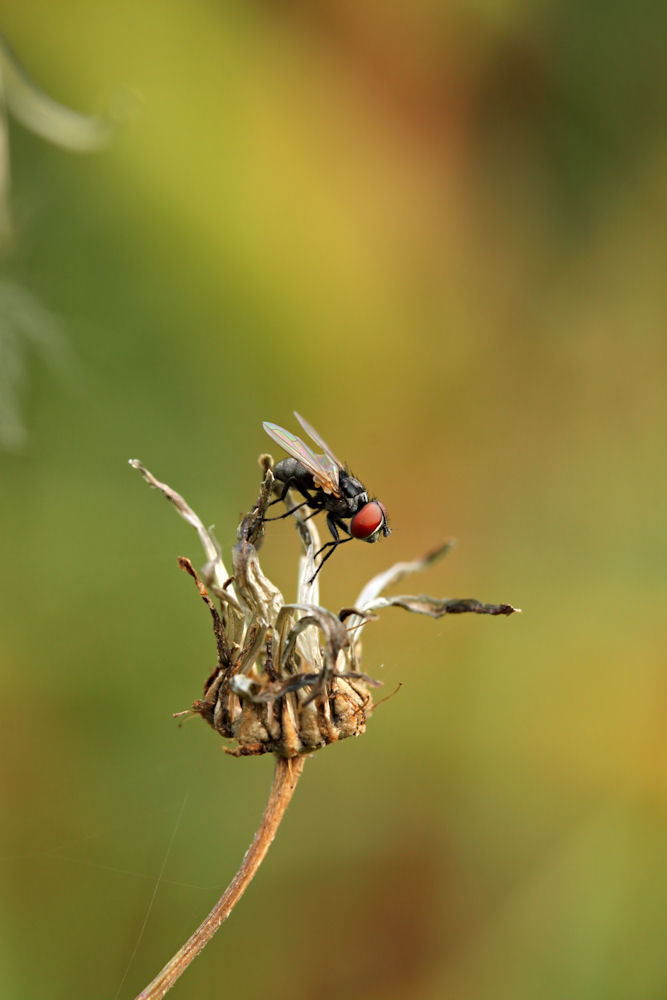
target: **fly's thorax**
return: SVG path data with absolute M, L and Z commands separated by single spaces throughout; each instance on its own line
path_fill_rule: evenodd
M 341 471 L 339 483 L 339 487 L 349 514 L 354 514 L 366 504 L 369 500 L 367 491 L 364 485 L 356 478 Z

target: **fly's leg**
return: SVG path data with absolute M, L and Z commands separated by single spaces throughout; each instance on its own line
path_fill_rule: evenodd
M 275 498 L 267 504 L 267 509 L 272 506 L 284 500 L 290 487 L 290 483 L 288 482 L 283 484 L 283 488 L 279 496 Z
M 305 506 L 316 507 L 316 500 L 309 495 L 307 491 L 296 484 L 292 482 L 286 482 L 279 496 L 268 504 L 267 507 L 284 500 L 290 487 L 293 488 L 305 498 L 302 502 L 290 508 L 282 514 L 275 517 L 263 518 L 264 522 L 274 521 L 286 518 L 298 510 Z M 315 509 L 314 513 L 318 512 L 319 508 Z
M 303 507 L 308 505 L 308 501 L 303 501 L 295 506 L 287 510 L 281 515 L 273 517 L 266 517 L 262 519 L 264 523 L 283 519 L 287 517 Z
M 324 544 L 314 555 L 315 558 L 326 550 L 328 550 L 321 560 L 315 572 L 309 581 L 309 584 L 313 582 L 319 573 L 327 559 L 332 555 L 338 546 L 352 540 L 349 530 L 343 521 L 337 518 L 333 514 L 329 513 L 326 520 L 333 540 Z M 349 537 L 341 539 L 338 532 L 338 527 L 348 533 Z
M 351 536 L 343 539 L 339 538 L 337 541 L 328 543 L 319 550 L 318 554 L 322 552 L 325 548 L 330 550 L 322 558 L 315 572 L 309 581 L 309 584 L 313 582 L 319 573 L 327 559 L 331 556 L 339 545 L 353 540 Z

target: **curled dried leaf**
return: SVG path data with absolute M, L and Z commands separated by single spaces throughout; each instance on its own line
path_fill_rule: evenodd
M 274 701 L 289 693 L 299 691 L 306 687 L 315 687 L 321 683 L 321 672 L 316 673 L 301 673 L 282 681 L 263 684 L 261 679 L 244 675 L 235 675 L 230 683 L 233 690 L 244 695 L 257 704 Z M 377 688 L 382 687 L 382 682 L 376 680 L 363 673 L 355 671 L 348 671 L 342 672 L 334 671 L 331 679 L 342 679 L 360 681 L 367 686 Z M 312 697 L 303 702 L 304 706 L 310 703 Z
M 347 631 L 337 616 L 327 609 L 320 606 L 303 604 L 285 605 L 287 609 L 299 610 L 305 612 L 304 617 L 300 618 L 292 628 L 289 633 L 282 652 L 282 658 L 285 662 L 291 655 L 296 645 L 297 637 L 306 629 L 313 625 L 317 626 L 323 633 L 325 640 L 323 659 L 323 666 L 319 673 L 319 681 L 310 699 L 321 692 L 327 680 L 333 676 L 341 652 L 350 648 L 350 639 Z M 280 666 L 285 668 L 282 661 Z
M 140 472 L 146 482 L 153 488 L 159 490 L 174 507 L 182 518 L 195 528 L 200 539 L 210 566 L 210 571 L 217 586 L 222 589 L 228 580 L 229 576 L 222 559 L 220 548 L 211 531 L 206 528 L 199 517 L 186 502 L 182 496 L 165 483 L 160 482 L 153 475 L 138 459 L 131 459 L 128 464 Z
M 274 623 L 284 601 L 281 593 L 262 572 L 256 549 L 249 541 L 241 540 L 233 547 L 232 554 L 235 588 L 240 602 L 247 616 L 260 620 L 267 626 Z
M 211 612 L 216 643 L 218 653 L 219 665 L 223 667 L 229 667 L 231 661 L 230 656 L 230 649 L 223 622 L 213 602 L 210 598 L 205 587 L 189 559 L 185 557 L 179 557 L 178 562 L 180 567 L 193 578 L 201 596 Z
M 365 607 L 375 598 L 389 587 L 395 585 L 408 575 L 426 569 L 449 552 L 456 545 L 455 540 L 449 539 L 419 559 L 408 561 L 398 562 L 385 571 L 372 578 L 363 588 L 356 602 L 357 607 Z
M 449 614 L 471 613 L 493 615 L 503 615 L 508 616 L 514 613 L 520 613 L 520 610 L 508 604 L 495 604 L 485 603 L 475 599 L 440 599 L 425 595 L 399 595 L 394 597 L 380 597 L 368 604 L 364 610 L 368 612 L 387 607 L 400 607 L 413 613 L 427 615 L 434 618 L 439 618 Z

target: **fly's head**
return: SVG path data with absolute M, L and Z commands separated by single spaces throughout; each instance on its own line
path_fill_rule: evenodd
M 350 532 L 353 537 L 371 543 L 378 541 L 380 537 L 387 537 L 390 533 L 387 521 L 386 511 L 382 503 L 377 500 L 372 500 L 359 509 L 350 522 Z

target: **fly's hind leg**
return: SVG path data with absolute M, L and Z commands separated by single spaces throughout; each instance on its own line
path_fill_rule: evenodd
M 314 501 L 307 491 L 294 483 L 286 482 L 279 496 L 270 502 L 267 506 L 267 508 L 284 500 L 290 488 L 291 487 L 306 498 L 303 501 L 287 510 L 282 514 L 275 517 L 262 518 L 264 522 L 276 521 L 287 517 L 305 506 L 314 506 Z M 317 513 L 316 509 L 313 513 Z
M 267 504 L 267 509 L 272 506 L 284 500 L 290 487 L 290 483 L 288 482 L 281 485 L 284 486 L 283 487 L 279 495 L 272 500 Z

